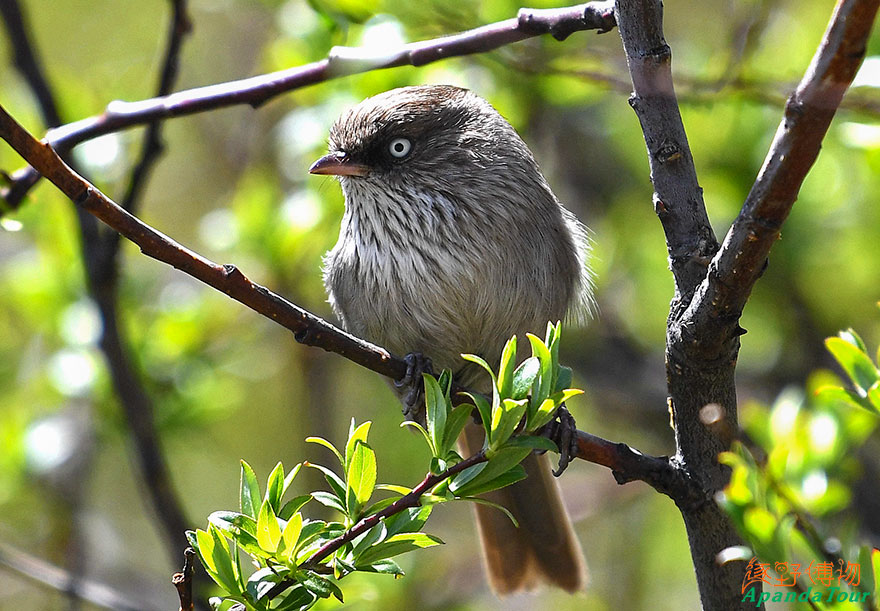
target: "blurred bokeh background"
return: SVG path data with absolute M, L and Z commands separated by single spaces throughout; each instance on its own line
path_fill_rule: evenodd
M 327 131 L 338 113 L 366 96 L 409 83 L 450 83 L 469 87 L 490 100 L 529 143 L 559 198 L 592 228 L 598 314 L 588 327 L 568 330 L 562 350 L 586 396 L 570 405 L 580 428 L 657 455 L 674 451 L 665 400 L 664 331 L 672 288 L 662 231 L 653 212 L 645 148 L 636 118 L 626 102 L 631 88 L 618 34 L 585 32 L 561 42 L 542 36 L 483 55 L 344 78 L 280 96 L 259 109 L 236 107 L 168 121 L 164 127 L 165 151 L 149 181 L 137 214 L 149 224 L 217 262 L 237 264 L 250 278 L 331 321 L 321 280 L 321 255 L 334 244 L 344 204 L 333 179 L 309 176 L 306 169 L 324 150 Z M 177 609 L 169 578 L 182 562 L 183 539 L 172 554 L 140 475 L 138 457 L 100 350 L 101 320 L 86 290 L 76 219 L 70 202 L 44 181 L 1 223 L 0 247 L 0 557 L 22 552 L 108 585 L 141 609 Z M 327 461 L 330 455 L 303 439 L 316 434 L 341 444 L 352 418 L 374 421 L 371 437 L 382 482 L 414 485 L 425 473 L 428 455 L 419 438 L 399 429 L 399 407 L 382 379 L 337 356 L 300 346 L 286 330 L 123 243 L 119 292 L 120 325 L 135 369 L 155 408 L 154 418 L 177 498 L 190 527 L 203 527 L 210 511 L 237 508 L 239 459 L 245 458 L 264 479 L 276 462 Z M 851 325 L 874 347 L 880 339 L 880 59 L 880 40 L 875 33 L 865 66 L 830 132 L 746 311 L 738 374 L 740 403 L 769 402 L 787 385 L 801 386 L 814 369 L 832 366 L 821 339 Z M 580 597 L 545 592 L 498 602 L 483 583 L 469 506 L 437 509 L 426 528 L 448 545 L 400 558 L 407 577 L 353 577 L 345 593 L 352 609 L 686 609 L 699 605 L 684 529 L 674 504 L 640 483 L 617 486 L 607 469 L 578 462 L 560 480 L 592 571 L 592 586 Z M 720 239 L 749 191 L 780 118 L 782 105 L 808 64 L 830 15 L 831 3 L 819 0 L 710 0 L 666 5 L 665 25 L 685 124 L 711 219 Z M 322 59 L 334 44 L 388 46 L 466 29 L 514 16 L 520 4 L 511 0 L 311 0 L 191 0 L 192 33 L 184 42 L 177 90 L 235 79 Z M 154 93 L 172 3 L 161 0 L 20 0 L 65 122 L 100 113 L 109 101 L 146 99 Z M 111 197 L 121 198 L 144 130 L 135 129 L 84 143 L 72 155 L 79 168 Z M 33 93 L 12 64 L 12 48 L 0 43 L 0 103 L 35 134 L 46 132 Z M 0 566 L 0 609 L 78 608 L 64 596 Z M 22 165 L 15 153 L 2 146 L 0 167 L 9 173 Z M 322 483 L 309 473 L 298 481 L 298 494 Z

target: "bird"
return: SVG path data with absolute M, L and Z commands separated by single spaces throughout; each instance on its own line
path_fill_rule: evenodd
M 449 85 L 423 85 L 393 89 L 368 98 L 343 112 L 329 130 L 329 151 L 309 168 L 312 174 L 337 176 L 346 203 L 337 243 L 323 258 L 323 276 L 331 307 L 345 330 L 400 355 L 424 355 L 436 369 L 450 369 L 457 384 L 485 393 L 492 387 L 484 371 L 460 357 L 466 352 L 496 363 L 508 338 L 529 333 L 542 334 L 549 321 L 565 319 L 581 323 L 591 314 L 593 276 L 587 263 L 590 246 L 587 228 L 557 200 L 524 140 L 490 103 L 468 89 Z M 572 592 L 583 589 L 588 578 L 585 560 L 546 458 L 532 453 L 523 463 L 526 479 L 490 494 L 489 499 L 508 508 L 518 520 L 518 529 L 500 510 L 476 504 L 477 522 L 490 587 L 500 596 L 550 585 Z M 476 453 L 482 446 L 481 427 L 469 424 L 459 443 L 463 452 Z

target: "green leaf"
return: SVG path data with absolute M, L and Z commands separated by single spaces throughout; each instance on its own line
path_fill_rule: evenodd
M 880 382 L 877 382 L 868 389 L 867 394 L 867 398 L 870 405 L 875 411 L 880 412 Z
M 467 469 L 453 479 L 450 485 L 450 490 L 458 496 L 472 496 L 479 493 L 472 490 L 482 489 L 483 484 L 492 480 L 513 468 L 521 462 L 531 452 L 531 448 L 503 447 L 494 453 L 492 457 L 477 474 L 464 477 L 470 469 Z
M 514 372 L 511 392 L 509 396 L 514 399 L 519 400 L 527 397 L 540 371 L 540 362 L 538 358 L 533 356 L 525 360 Z
M 388 484 L 377 484 L 376 487 L 377 490 L 383 490 L 393 492 L 402 496 L 403 496 L 411 492 L 411 489 L 403 486 Z
M 378 561 L 418 549 L 436 546 L 444 543 L 439 538 L 423 533 L 401 533 L 390 537 L 384 541 L 365 550 L 356 560 L 356 566 L 370 565 Z
M 369 565 L 357 567 L 359 571 L 387 574 L 391 574 L 397 576 L 404 576 L 405 573 L 397 563 L 390 559 L 383 559 Z
M 255 473 L 248 463 L 241 459 L 240 499 L 240 511 L 256 519 L 259 506 L 261 503 L 261 496 L 258 482 Z
M 262 503 L 257 521 L 257 539 L 260 546 L 264 549 L 274 553 L 277 549 L 281 534 L 280 526 L 276 517 L 268 500 Z
M 285 503 L 278 515 L 279 518 L 287 520 L 313 498 L 312 496 L 307 494 L 298 496 Z
M 342 593 L 338 586 L 328 579 L 311 571 L 301 571 L 296 574 L 296 579 L 308 590 L 320 598 L 327 598 L 331 595 L 335 596 L 341 603 L 343 600 Z
M 856 346 L 842 338 L 832 337 L 825 340 L 826 346 L 853 382 L 860 396 L 867 397 L 867 390 L 880 379 L 880 374 L 870 358 Z
M 466 497 L 470 497 L 487 492 L 500 489 L 522 480 L 526 478 L 527 475 L 524 468 L 520 465 L 515 465 L 507 471 L 496 477 L 488 480 L 475 478 L 472 482 L 460 489 L 459 494 L 462 498 Z
M 202 563 L 206 570 L 219 585 L 220 580 L 216 577 L 217 573 L 217 567 L 214 558 L 214 547 L 215 545 L 213 537 L 206 531 L 199 529 L 195 530 L 195 544 L 193 546 L 199 554 Z M 192 537 L 190 537 L 190 543 L 193 543 Z
M 526 448 L 533 451 L 549 451 L 557 453 L 559 450 L 555 442 L 545 437 L 534 435 L 517 435 L 506 442 L 503 447 L 506 448 Z
M 347 514 L 347 510 L 343 501 L 339 497 L 332 493 L 324 491 L 316 491 L 311 493 L 311 497 L 321 504 L 336 510 L 345 515 Z
M 424 525 L 432 512 L 433 505 L 425 505 L 427 506 L 409 508 L 386 519 L 384 523 L 388 536 L 409 532 L 419 532 Z
M 388 535 L 384 522 L 381 522 L 370 529 L 361 536 L 353 541 L 352 557 L 355 558 L 368 548 L 385 539 Z
M 287 523 L 281 534 L 281 541 L 282 545 L 278 550 L 283 553 L 284 560 L 289 563 L 293 559 L 302 530 L 303 524 L 303 517 L 301 513 L 295 513 Z
M 331 451 L 337 458 L 341 466 L 345 467 L 345 461 L 342 455 L 336 447 L 329 441 L 323 438 L 315 436 L 307 437 L 305 441 L 309 443 L 314 443 L 323 446 Z
M 549 321 L 546 334 L 545 345 L 548 346 L 551 358 L 551 371 L 552 373 L 550 387 L 550 392 L 552 392 L 557 388 L 559 371 L 559 348 L 561 333 L 561 322 L 557 321 L 555 325 Z
M 267 499 L 275 513 L 279 512 L 281 508 L 281 497 L 284 486 L 284 470 L 282 462 L 278 462 L 276 466 L 270 474 L 268 479 L 265 500 Z
M 849 328 L 838 333 L 840 338 L 856 347 L 860 351 L 866 354 L 868 351 L 866 345 L 862 339 L 854 329 Z
M 453 447 L 471 417 L 474 406 L 469 404 L 464 403 L 455 407 L 448 415 L 442 444 L 443 448 L 443 454 L 442 458 L 446 459 L 449 452 Z
M 533 431 L 543 426 L 552 420 L 559 406 L 572 397 L 583 393 L 583 391 L 576 389 L 565 389 L 565 390 L 555 393 L 543 401 L 527 424 L 526 431 Z
M 517 401 L 510 399 L 503 399 L 498 407 L 493 413 L 491 440 L 489 448 L 496 449 L 505 443 L 511 436 L 525 414 L 529 402 L 525 399 Z
M 236 512 L 218 511 L 212 513 L 207 520 L 213 525 L 230 538 L 242 549 L 249 554 L 263 558 L 270 558 L 273 554 L 262 549 L 257 541 L 257 523 L 252 517 Z
M 232 537 L 237 536 L 241 531 L 256 536 L 256 521 L 251 516 L 237 512 L 223 511 L 216 511 L 208 516 L 208 522 Z
M 324 474 L 325 478 L 333 493 L 341 500 L 345 498 L 346 494 L 346 484 L 335 472 L 321 465 L 307 462 L 303 465 L 320 470 Z
M 481 419 L 482 424 L 486 434 L 487 439 L 491 440 L 492 406 L 486 398 L 482 395 L 468 392 L 463 394 L 469 397 L 477 409 Z
M 375 453 L 365 442 L 358 440 L 355 444 L 352 454 L 347 474 L 348 489 L 353 493 L 356 507 L 349 506 L 350 514 L 353 518 L 369 500 L 372 495 L 377 480 L 377 467 Z
M 371 422 L 367 421 L 356 427 L 354 419 L 351 420 L 349 437 L 345 449 L 345 461 L 344 466 L 346 473 L 349 470 L 356 446 L 359 442 L 366 443 L 368 434 L 371 426 Z
M 246 585 L 246 590 L 252 599 L 258 601 L 262 601 L 273 588 L 287 577 L 286 571 L 283 575 L 268 567 L 264 567 L 251 574 Z
M 283 499 L 283 497 L 296 477 L 300 471 L 302 467 L 302 463 L 297 463 L 294 467 L 287 475 L 284 480 L 279 499 Z
M 514 370 L 516 363 L 516 351 L 517 339 L 514 334 L 506 343 L 503 349 L 498 372 L 498 383 L 499 395 L 503 398 L 511 396 L 513 387 L 514 377 Z
M 430 440 L 433 456 L 442 458 L 445 454 L 444 438 L 447 416 L 447 403 L 439 384 L 435 378 L 428 374 L 423 374 L 425 390 L 426 412 L 426 423 L 428 436 Z
M 560 365 L 558 368 L 558 374 L 556 383 L 553 388 L 553 392 L 557 392 L 571 387 L 573 376 L 572 369 L 566 366 Z
M 237 595 L 241 593 L 238 583 L 238 571 L 233 567 L 233 562 L 227 542 L 218 529 L 212 525 L 209 525 L 208 529 L 213 542 L 213 548 L 211 554 L 212 562 L 216 570 L 215 581 L 233 595 Z
M 540 375 L 536 380 L 532 390 L 531 405 L 533 410 L 538 408 L 549 395 L 552 387 L 552 357 L 547 347 L 539 338 L 532 334 L 526 334 L 531 344 L 533 355 L 539 359 L 540 363 Z

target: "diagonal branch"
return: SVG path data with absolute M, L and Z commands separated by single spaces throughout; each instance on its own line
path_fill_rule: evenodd
M 0 138 L 8 142 L 19 154 L 79 206 L 140 247 L 143 253 L 178 269 L 231 297 L 262 315 L 291 330 L 298 342 L 333 352 L 386 377 L 399 380 L 406 374 L 407 366 L 404 360 L 390 354 L 386 350 L 351 335 L 290 302 L 274 292 L 251 281 L 234 266 L 217 264 L 186 248 L 144 223 L 112 201 L 67 166 L 49 145 L 39 142 L 0 107 Z M 705 501 L 705 495 L 689 479 L 685 478 L 672 460 L 642 455 L 625 444 L 615 443 L 578 431 L 578 458 L 606 466 L 612 470 L 619 484 L 640 479 L 673 498 L 679 505 Z
M 153 416 L 153 404 L 142 383 L 130 358 L 126 341 L 120 328 L 117 301 L 118 250 L 119 233 L 101 231 L 96 218 L 77 208 L 77 218 L 81 235 L 81 245 L 89 293 L 100 312 L 102 329 L 99 346 L 104 355 L 116 395 L 127 422 L 136 452 L 140 474 L 158 516 L 165 542 L 170 552 L 176 553 L 185 542 L 186 518 L 181 504 L 174 491 L 168 466 L 162 451 Z M 17 67 L 35 93 L 44 119 L 51 127 L 62 123 L 53 93 L 37 58 L 35 49 L 30 39 L 24 17 L 16 0 L 0 0 L 0 7 L 13 45 Z M 159 88 L 159 94 L 170 92 L 177 70 L 177 60 L 183 36 L 189 30 L 185 0 L 171 0 L 173 13 Z M 151 165 L 158 156 L 159 123 L 153 123 L 147 131 L 142 159 L 137 165 L 125 201 L 128 208 L 134 204 Z M 199 573 L 198 580 L 204 582 L 205 576 Z
M 665 232 L 676 289 L 667 325 L 667 383 L 675 427 L 677 452 L 674 460 L 687 476 L 696 479 L 708 495 L 724 486 L 730 474 L 717 461 L 718 453 L 727 448 L 737 427 L 735 369 L 740 337 L 739 317 L 805 176 L 815 160 L 829 124 L 861 62 L 879 0 L 841 0 L 809 70 L 788 103 L 784 117 L 760 175 L 719 251 L 709 224 L 675 99 L 671 71 L 671 55 L 662 35 L 662 5 L 660 0 L 617 0 L 616 15 L 633 82 L 632 105 L 640 120 L 648 149 L 655 192 L 654 205 Z M 713 503 L 681 507 L 691 548 L 703 608 L 728 610 L 744 606 L 738 595 L 743 570 L 735 562 L 719 567 L 715 558 L 720 551 L 741 541 L 728 517 Z M 718 426 L 707 427 L 700 417 L 710 405 L 717 414 Z
M 136 611 L 143 608 L 144 601 L 131 600 L 130 597 L 102 583 L 72 575 L 63 569 L 4 543 L 0 543 L 0 567 L 38 584 L 65 594 L 78 600 L 88 602 L 91 606 L 118 611 Z
M 822 142 L 832 119 L 865 56 L 867 43 L 879 5 L 880 0 L 840 0 L 819 47 L 801 82 L 786 104 L 784 115 L 763 165 L 738 217 L 729 230 L 721 249 L 710 265 L 708 276 L 700 287 L 688 318 L 698 321 L 738 319 L 755 283 L 763 270 L 771 247 L 779 239 L 781 227 L 793 206 L 804 179 L 817 158 Z
M 614 27 L 613 0 L 598 0 L 581 5 L 552 9 L 521 9 L 516 17 L 450 36 L 406 44 L 396 49 L 378 54 L 362 48 L 334 47 L 327 58 L 313 63 L 254 77 L 187 90 L 164 96 L 135 102 L 112 102 L 101 115 L 88 118 L 51 130 L 44 139 L 62 155 L 81 142 L 113 132 L 163 119 L 187 115 L 230 106 L 246 104 L 257 107 L 276 96 L 299 88 L 358 73 L 407 65 L 420 66 L 447 58 L 491 51 L 502 46 L 540 35 L 549 34 L 560 41 L 576 31 L 594 29 L 605 33 Z M 12 184 L 0 194 L 12 208 L 18 206 L 29 188 L 39 179 L 38 171 L 31 166 L 11 174 Z

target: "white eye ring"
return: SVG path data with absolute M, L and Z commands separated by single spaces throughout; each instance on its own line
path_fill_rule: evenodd
M 406 138 L 399 137 L 392 140 L 389 144 L 389 151 L 392 156 L 398 158 L 402 158 L 407 156 L 411 150 L 412 146 L 411 141 Z

